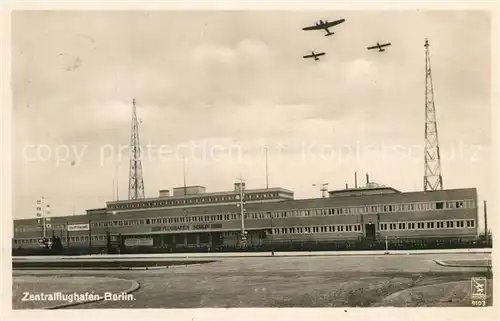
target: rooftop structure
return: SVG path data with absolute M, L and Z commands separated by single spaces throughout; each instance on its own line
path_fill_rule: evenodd
M 246 189 L 245 183 L 235 183 L 232 191 L 212 192 L 207 192 L 206 187 L 197 185 L 173 188 L 172 196 L 169 190 L 164 189 L 159 191 L 159 196 L 155 198 L 149 198 L 137 200 L 110 201 L 106 203 L 107 210 L 120 210 L 144 208 L 154 207 L 183 206 L 218 205 L 226 203 L 233 203 L 238 201 L 238 197 L 240 193 L 240 189 L 244 188 L 245 202 L 249 203 L 256 202 L 268 202 L 288 200 L 294 200 L 294 192 L 280 187 L 257 189 Z

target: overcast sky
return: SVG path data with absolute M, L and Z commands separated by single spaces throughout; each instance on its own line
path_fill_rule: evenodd
M 64 215 L 104 206 L 104 201 L 113 199 L 113 181 L 118 173 L 120 199 L 128 197 L 128 156 L 126 148 L 130 142 L 132 99 L 137 101 L 141 145 L 145 146 L 143 166 L 146 197 L 156 197 L 159 189 L 183 186 L 183 156 L 187 157 L 187 185 L 204 185 L 209 192 L 231 190 L 236 177 L 243 175 L 249 188 L 265 188 L 265 158 L 262 145 L 269 145 L 269 184 L 294 190 L 297 198 L 318 197 L 322 193 L 311 185 L 329 182 L 329 189 L 343 188 L 346 182 L 353 186 L 353 172 L 358 171 L 359 184 L 364 184 L 364 173 L 369 171 L 371 180 L 405 191 L 423 189 L 425 38 L 429 36 L 444 184 L 445 188 L 478 187 L 480 200 L 491 198 L 489 183 L 491 129 L 490 120 L 490 34 L 489 15 L 479 12 L 376 12 L 372 11 L 332 12 L 68 12 L 32 12 L 12 13 L 14 133 L 15 146 L 14 197 L 14 218 L 35 217 L 35 201 L 41 194 L 49 199 L 55 215 Z M 331 29 L 336 35 L 325 37 L 325 31 L 301 31 L 319 19 L 333 20 L 345 17 L 346 22 Z M 378 41 L 393 43 L 384 53 L 365 49 Z M 301 58 L 312 50 L 327 53 L 320 61 Z M 193 143 L 205 146 L 205 152 L 182 147 Z M 49 146 L 39 155 L 33 146 Z

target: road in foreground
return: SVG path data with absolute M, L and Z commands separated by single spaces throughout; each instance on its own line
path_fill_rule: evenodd
M 220 259 L 219 262 L 149 271 L 32 271 L 15 271 L 13 275 L 54 275 L 58 277 L 79 275 L 110 276 L 139 281 L 141 287 L 134 295 L 134 301 L 104 301 L 82 305 L 74 308 L 92 309 L 97 308 L 204 308 L 259 307 L 336 307 L 377 306 L 470 306 L 470 277 L 486 275 L 485 268 L 460 268 L 437 265 L 434 260 L 448 261 L 459 260 L 491 260 L 491 254 L 448 254 L 430 255 L 331 257 L 294 257 L 240 258 Z M 487 305 L 491 305 L 492 298 L 489 294 Z

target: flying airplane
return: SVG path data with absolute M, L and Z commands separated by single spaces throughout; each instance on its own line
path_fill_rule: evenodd
M 392 45 L 391 44 L 391 43 L 382 44 L 382 45 L 377 42 L 377 45 L 369 47 L 367 47 L 368 50 L 377 49 L 379 49 L 379 52 L 382 52 L 386 50 L 382 48 L 388 46 Z
M 322 21 L 321 19 L 318 23 L 317 21 L 314 26 L 305 27 L 301 30 L 309 31 L 310 30 L 326 30 L 327 34 L 324 36 L 329 36 L 335 34 L 334 32 L 330 32 L 329 29 L 330 28 L 342 23 L 345 22 L 345 19 L 342 19 L 331 22 L 326 21 L 328 20 Z
M 326 54 L 324 52 L 318 53 L 314 53 L 314 51 L 312 51 L 310 55 L 303 56 L 303 58 L 314 58 L 315 61 L 321 60 L 317 57 L 322 56 Z

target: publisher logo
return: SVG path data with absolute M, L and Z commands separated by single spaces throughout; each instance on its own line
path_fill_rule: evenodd
M 486 289 L 487 291 L 487 279 L 483 277 L 473 277 L 471 280 L 471 291 L 472 299 L 479 300 L 485 300 L 487 296 Z

